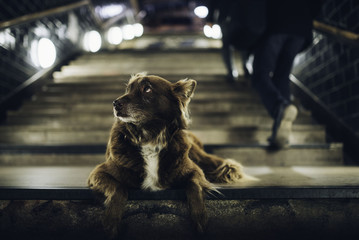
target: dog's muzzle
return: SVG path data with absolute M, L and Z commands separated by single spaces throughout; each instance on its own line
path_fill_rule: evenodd
M 118 100 L 114 100 L 113 103 L 113 107 L 117 108 L 115 109 L 119 109 L 124 105 Z
M 119 100 L 115 100 L 114 102 L 113 100 L 113 108 L 115 116 L 118 117 L 120 116 L 120 113 L 123 108 L 123 102 L 122 104 Z

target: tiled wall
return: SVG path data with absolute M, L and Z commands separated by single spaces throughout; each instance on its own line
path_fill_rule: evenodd
M 328 34 L 323 34 L 315 32 L 314 36 L 313 46 L 297 57 L 293 71 L 293 74 L 313 93 L 340 119 L 344 121 L 353 131 L 359 133 L 359 42 L 353 43 L 340 40 Z M 327 0 L 324 4 L 321 15 L 318 20 L 332 26 L 359 34 L 359 0 Z

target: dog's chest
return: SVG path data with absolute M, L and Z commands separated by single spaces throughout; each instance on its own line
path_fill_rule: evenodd
M 144 160 L 144 164 L 145 176 L 144 180 L 142 184 L 142 189 L 154 191 L 162 190 L 163 188 L 160 186 L 159 181 L 158 168 L 159 170 L 159 155 L 163 147 L 160 145 L 148 144 L 146 144 L 141 146 L 141 154 Z

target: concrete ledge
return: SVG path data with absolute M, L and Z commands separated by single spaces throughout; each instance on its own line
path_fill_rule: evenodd
M 209 195 L 207 199 L 218 200 L 263 199 L 325 199 L 330 198 L 335 199 L 339 198 L 350 199 L 355 199 L 359 198 L 359 167 L 276 167 L 258 166 L 256 167 L 246 167 L 245 171 L 249 174 L 258 178 L 260 181 L 253 181 L 235 184 L 229 184 L 217 185 L 224 196 L 216 194 Z M 26 167 L 6 167 L 4 166 L 0 168 L 0 200 L 93 200 L 94 196 L 91 190 L 86 187 L 87 177 L 95 166 L 48 166 Z M 165 191 L 151 192 L 136 190 L 130 191 L 129 199 L 134 200 L 185 200 L 185 194 L 183 189 L 170 189 Z
M 197 239 L 267 239 L 356 239 L 358 232 L 357 224 L 359 220 L 359 200 L 328 199 L 313 200 L 267 199 L 265 200 L 238 200 L 210 201 L 206 203 L 209 219 L 208 226 L 203 236 L 199 236 L 193 231 L 185 202 L 165 200 L 159 201 L 128 201 L 121 225 L 122 231 L 120 239 L 184 239 L 188 240 Z M 92 201 L 39 201 L 0 201 L 0 238 L 6 239 L 105 239 L 104 227 L 102 223 L 104 209 L 101 205 Z
M 38 145 L 26 145 L 0 144 L 0 154 L 17 154 L 21 153 L 44 154 L 50 153 L 55 154 L 94 154 L 99 153 L 104 154 L 106 150 L 106 145 L 104 144 L 81 145 L 77 144 L 60 144 Z M 267 150 L 269 144 L 205 144 L 204 148 L 207 152 L 212 153 L 218 149 L 249 148 L 255 148 Z M 329 150 L 327 149 L 337 148 L 343 146 L 339 143 L 337 144 L 323 143 L 316 144 L 299 144 L 291 145 L 289 149 L 322 149 Z
M 263 187 L 241 188 L 222 188 L 218 190 L 224 195 L 215 194 L 206 196 L 208 200 L 230 200 L 253 199 L 359 199 L 359 187 L 348 187 L 344 186 L 338 187 L 326 187 Z M 99 197 L 88 188 L 22 188 L 0 187 L 0 200 L 94 200 Z M 129 200 L 139 201 L 144 200 L 186 200 L 185 190 L 181 189 L 172 189 L 155 192 L 149 192 L 138 190 L 131 190 L 129 193 Z

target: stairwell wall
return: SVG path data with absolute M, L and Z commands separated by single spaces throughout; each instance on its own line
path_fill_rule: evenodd
M 297 57 L 295 63 L 293 71 L 294 76 L 308 89 L 342 122 L 358 137 L 359 131 L 359 39 L 350 40 L 341 38 L 337 36 L 315 30 L 313 45 L 308 49 Z M 342 1 L 328 0 L 324 2 L 321 13 L 317 20 L 340 30 L 350 31 L 355 36 L 359 36 L 359 2 L 355 0 L 344 0 Z

